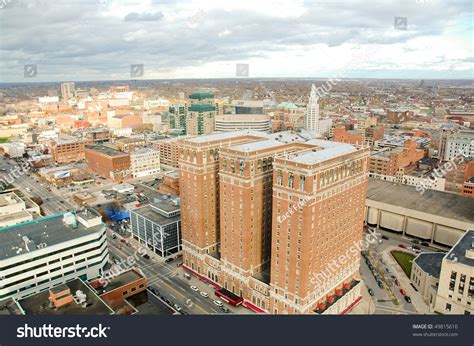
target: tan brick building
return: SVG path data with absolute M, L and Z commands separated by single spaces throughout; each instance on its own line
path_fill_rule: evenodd
M 404 142 L 404 148 L 396 148 L 391 150 L 373 154 L 370 158 L 370 173 L 391 176 L 396 176 L 397 172 L 402 174 L 408 172 L 416 167 L 416 162 L 426 156 L 425 150 L 417 149 L 417 145 L 415 141 L 408 140 Z

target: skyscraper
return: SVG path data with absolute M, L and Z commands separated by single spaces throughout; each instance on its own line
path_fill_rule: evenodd
M 329 132 L 332 124 L 332 120 L 328 118 L 322 119 L 320 117 L 320 112 L 319 97 L 317 93 L 317 90 L 314 84 L 312 84 L 311 89 L 310 95 L 305 114 L 304 125 L 305 123 L 305 129 L 309 131 L 314 131 L 318 132 L 322 134 Z
M 68 103 L 69 98 L 71 98 L 75 96 L 75 83 L 71 82 L 67 82 L 69 83 L 62 83 L 61 86 L 61 94 L 64 102 Z

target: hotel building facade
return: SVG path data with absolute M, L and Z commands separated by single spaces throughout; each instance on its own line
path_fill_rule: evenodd
M 262 132 L 241 131 L 184 139 L 180 141 L 180 157 L 179 161 L 181 193 L 184 267 L 218 287 L 222 287 L 243 299 L 245 305 L 258 311 L 280 314 L 321 313 L 343 313 L 360 299 L 360 281 L 358 277 L 360 254 L 358 248 L 362 235 L 368 171 L 368 149 L 359 149 L 347 144 L 312 139 L 308 140 L 289 133 L 268 135 Z M 329 264 L 343 258 L 344 262 L 333 271 L 326 270 Z M 325 280 L 318 282 L 322 274 Z

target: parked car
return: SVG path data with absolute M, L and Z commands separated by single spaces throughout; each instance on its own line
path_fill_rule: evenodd
M 198 287 L 194 286 L 190 286 L 191 290 L 192 290 L 196 292 L 200 291 L 199 290 Z
M 208 298 L 209 296 L 206 292 L 202 291 L 200 291 L 200 295 L 205 298 Z
M 396 278 L 394 282 L 396 286 L 400 286 L 400 283 L 398 279 L 397 280 Z
M 403 244 L 399 244 L 399 247 L 405 249 L 407 248 L 407 245 Z
M 148 259 L 149 261 L 150 257 L 148 254 L 145 254 L 142 256 L 144 259 Z
M 369 288 L 368 291 L 368 292 L 370 296 L 374 296 L 375 293 L 374 293 L 373 289 Z
M 411 242 L 414 244 L 420 244 L 420 240 L 416 239 L 413 239 Z
M 378 282 L 377 283 L 379 287 L 379 288 L 383 289 L 384 287 L 383 283 L 380 281 Z
M 421 250 L 421 248 L 417 245 L 412 245 L 412 249 L 417 250 Z
M 406 290 L 402 288 L 401 290 L 400 288 L 400 292 L 402 296 L 406 296 Z
M 116 235 L 114 234 L 112 234 L 112 239 L 116 239 Z
M 165 261 L 165 263 L 169 263 L 173 261 L 173 258 L 169 257 L 171 258 L 167 258 Z
M 387 235 L 382 235 L 382 239 L 387 240 L 389 240 L 389 237 L 385 236 Z
M 177 304 L 174 304 L 173 306 L 179 313 L 181 311 L 181 307 Z
M 408 296 L 404 296 L 405 299 L 407 303 L 411 303 L 411 298 Z
M 430 246 L 430 243 L 425 241 L 423 242 L 421 242 L 420 245 L 428 247 Z
M 230 311 L 227 307 L 223 306 L 221 306 L 222 311 L 225 313 L 229 313 Z

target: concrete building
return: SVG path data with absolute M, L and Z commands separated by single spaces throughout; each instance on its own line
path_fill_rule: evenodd
M 474 159 L 470 158 L 466 158 L 461 156 L 455 161 L 453 160 L 441 166 L 441 167 L 445 167 L 446 191 L 454 192 L 459 194 L 463 194 L 463 187 L 467 181 L 474 177 Z M 449 166 L 449 170 L 447 169 Z
M 301 128 L 304 122 L 304 113 L 303 109 L 292 103 L 288 102 L 284 102 L 279 104 L 273 116 L 272 123 L 272 131 L 277 132 L 291 130 L 296 130 L 299 128 Z
M 39 217 L 41 215 L 39 206 L 31 200 L 25 196 L 25 200 L 21 199 L 15 192 L 8 192 L 6 193 L 0 194 L 0 228 L 11 226 L 24 222 L 32 221 L 35 217 Z
M 176 137 L 174 138 L 168 138 L 156 141 L 152 144 L 154 149 L 159 150 L 160 154 L 160 160 L 162 164 L 173 167 L 178 168 L 178 138 Z
M 228 114 L 227 115 L 215 116 L 215 131 L 225 132 L 241 130 L 246 130 L 244 129 L 252 130 L 261 131 L 265 132 L 270 131 L 270 118 L 268 115 L 260 114 L 240 114 L 236 115 Z
M 441 268 L 442 261 L 446 254 L 442 252 L 428 252 L 426 253 L 421 253 L 413 260 L 410 281 L 423 297 L 423 299 L 427 305 L 432 305 L 434 302 L 435 293 L 438 287 Z
M 175 254 L 181 251 L 181 221 L 179 199 L 163 199 L 167 195 L 163 195 L 162 199 L 158 200 L 157 197 L 151 204 L 138 208 L 130 210 L 131 233 L 133 237 L 141 243 L 159 255 L 165 257 Z
M 324 119 L 320 118 L 320 113 L 319 98 L 314 83 L 311 88 L 311 91 L 305 114 L 305 124 L 304 126 L 305 130 L 318 132 L 322 134 L 325 134 L 330 132 L 332 124 L 332 119 L 328 118 Z
M 264 105 L 263 101 L 259 100 L 232 100 L 230 105 L 224 105 L 224 114 L 264 114 Z
M 80 161 L 84 160 L 85 156 L 85 141 L 72 137 L 61 137 L 51 143 L 51 149 L 55 162 L 60 163 L 67 163 Z
M 119 151 L 103 145 L 95 146 L 91 146 L 87 145 L 85 149 L 85 156 L 88 172 L 93 173 L 115 182 L 120 182 L 130 177 L 130 154 L 125 152 Z
M 444 160 L 446 161 L 450 161 L 461 155 L 474 159 L 474 131 L 460 131 L 460 132 L 449 135 L 446 140 L 446 146 Z M 466 155 L 461 154 L 466 152 Z
M 135 150 L 130 153 L 131 169 L 131 174 L 133 178 L 142 177 L 158 174 L 161 170 L 160 165 L 160 152 L 151 148 L 140 148 Z
M 365 220 L 367 224 L 395 232 L 404 236 L 423 240 L 443 247 L 453 246 L 474 222 L 474 215 L 472 211 L 472 202 L 471 198 L 441 191 L 427 190 L 421 194 L 417 192 L 416 188 L 375 179 L 370 179 L 366 202 Z
M 0 291 L 0 300 L 12 298 L 20 299 L 77 278 L 87 280 L 100 276 L 108 260 L 108 252 L 105 226 L 101 221 L 101 216 L 92 211 L 86 211 L 75 214 L 70 213 L 55 215 L 13 226 L 0 229 L 0 276 L 1 280 Z
M 15 142 L 13 143 L 8 143 L 0 144 L 0 148 L 2 148 L 5 155 L 11 158 L 20 158 L 24 156 L 26 149 L 26 145 L 23 143 L 19 142 Z
M 436 293 L 433 310 L 443 314 L 461 314 L 468 315 L 474 313 L 474 308 L 473 304 L 474 300 L 474 230 L 471 229 L 466 232 L 457 242 L 446 255 L 442 261 L 438 287 Z
M 69 99 L 74 98 L 75 96 L 75 83 L 71 82 L 67 82 L 69 83 L 62 83 L 61 86 L 61 94 L 62 98 L 65 103 L 68 103 Z
M 211 104 L 207 103 L 193 103 L 188 109 L 186 120 L 186 133 L 189 135 L 199 135 L 210 134 L 214 132 L 215 124 L 215 117 L 217 114 L 215 107 Z

